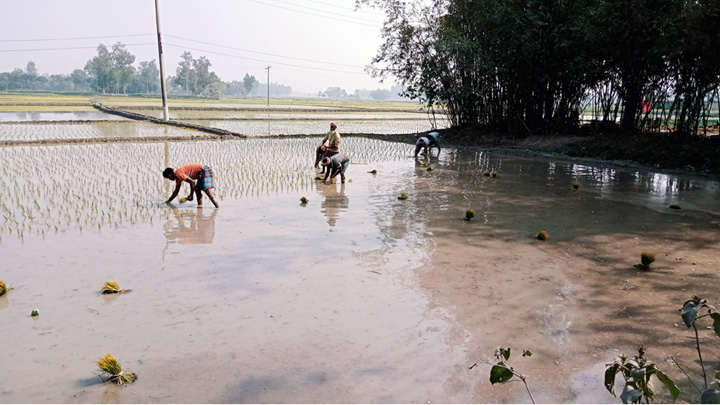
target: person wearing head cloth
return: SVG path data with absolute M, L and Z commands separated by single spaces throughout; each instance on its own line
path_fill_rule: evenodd
M 330 131 L 326 134 L 316 152 L 315 168 L 318 168 L 319 161 L 326 157 L 331 157 L 339 152 L 339 148 L 341 139 L 340 135 L 337 131 L 337 125 L 334 123 L 330 123 Z M 324 148 L 321 156 L 320 153 L 322 148 Z M 323 172 L 325 169 L 323 166 Z
M 439 155 L 441 149 L 440 146 L 440 142 L 441 134 L 434 131 L 429 133 L 425 136 L 419 138 L 416 143 L 415 150 L 415 157 L 417 157 L 420 150 L 424 148 L 424 154 L 428 154 L 428 148 L 432 149 L 433 146 L 437 147 Z
M 345 173 L 350 163 L 350 159 L 346 154 L 342 153 L 338 153 L 330 157 L 325 157 L 321 160 L 321 164 L 323 167 L 327 167 L 326 173 L 323 182 L 327 185 L 328 175 L 331 180 L 339 174 L 340 174 L 341 178 L 341 183 L 344 184 L 345 182 Z
M 192 201 L 194 192 L 197 196 L 197 204 L 198 208 L 202 208 L 202 196 L 201 191 L 205 193 L 217 209 L 219 206 L 213 191 L 214 187 L 214 181 L 213 170 L 209 165 L 195 164 L 187 164 L 175 169 L 169 167 L 163 170 L 163 177 L 171 181 L 175 181 L 176 185 L 172 194 L 166 202 L 168 204 L 178 195 L 183 182 L 190 184 L 190 192 L 187 198 L 188 201 Z

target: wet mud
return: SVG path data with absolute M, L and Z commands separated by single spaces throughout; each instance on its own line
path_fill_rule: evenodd
M 590 165 L 550 158 L 527 158 L 467 148 L 435 150 L 428 161 L 407 156 L 377 160 L 365 158 L 350 166 L 347 184 L 313 184 L 309 189 L 224 198 L 219 209 L 184 203 L 169 209 L 153 203 L 158 219 L 94 230 L 69 229 L 58 233 L 20 238 L 3 235 L 0 251 L 4 263 L 0 278 L 15 288 L 0 299 L 3 362 L 13 367 L 0 367 L 0 401 L 7 403 L 233 403 L 371 403 L 469 403 L 530 402 L 521 382 L 492 386 L 487 376 L 497 346 L 511 346 L 515 355 L 528 348 L 534 355 L 512 364 L 525 375 L 537 402 L 617 403 L 602 385 L 604 365 L 620 353 L 632 354 L 638 344 L 645 344 L 652 359 L 682 386 L 685 402 L 698 400 L 680 373 L 662 360 L 672 354 L 699 383 L 699 366 L 690 332 L 682 323 L 678 310 L 694 293 L 718 304 L 720 218 L 717 180 Z M 116 356 L 126 370 L 137 373 L 140 380 L 124 388 L 100 383 L 96 359 L 108 352 Z M 720 340 L 702 325 L 702 343 L 712 369 Z M 133 292 L 106 297 L 98 292 L 108 279 Z M 635 269 L 642 251 L 653 251 L 657 258 L 650 272 Z M 534 236 L 544 228 L 551 238 L 542 242 Z M 477 216 L 468 222 L 463 214 L 471 207 Z M 671 400 L 656 383 L 659 400 Z M 483 170 L 498 170 L 498 177 L 483 176 Z M 310 160 L 301 170 L 314 177 Z M 396 199 L 401 192 L 408 193 L 408 200 Z M 35 307 L 41 316 L 29 317 Z M 679 203 L 681 211 L 667 208 Z

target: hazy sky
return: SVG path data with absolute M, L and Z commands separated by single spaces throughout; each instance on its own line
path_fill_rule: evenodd
M 267 79 L 266 66 L 270 65 L 270 81 L 292 86 L 293 92 L 316 93 L 330 86 L 339 86 L 350 93 L 359 88 L 389 88 L 393 83 L 392 78 L 381 84 L 363 71 L 382 43 L 380 33 L 383 17 L 379 11 L 367 8 L 354 12 L 354 0 L 159 0 L 166 75 L 174 75 L 182 52 L 188 49 L 195 59 L 205 55 L 212 63 L 211 69 L 224 81 L 239 80 L 248 72 L 264 84 Z M 127 49 L 136 56 L 134 67 L 141 61 L 157 59 L 155 15 L 154 0 L 0 0 L 0 73 L 26 67 L 28 61 L 34 61 L 41 74 L 68 73 L 84 66 L 96 53 L 96 48 L 101 42 L 109 47 L 119 41 L 127 45 Z

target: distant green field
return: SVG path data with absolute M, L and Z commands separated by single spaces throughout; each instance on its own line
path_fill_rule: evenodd
M 423 106 L 414 102 L 386 102 L 365 100 L 361 101 L 355 100 L 350 101 L 319 99 L 270 99 L 270 106 L 267 105 L 267 99 L 256 98 L 248 99 L 239 99 L 229 98 L 218 100 L 170 97 L 168 101 L 169 108 L 196 109 L 212 108 L 229 109 L 291 109 L 295 108 L 328 109 L 403 111 L 420 111 Z M 47 94 L 0 94 L 0 112 L 37 111 L 91 111 L 93 103 L 98 102 L 108 106 L 120 106 L 140 108 L 162 108 L 162 103 L 160 97 L 109 96 L 86 96 Z

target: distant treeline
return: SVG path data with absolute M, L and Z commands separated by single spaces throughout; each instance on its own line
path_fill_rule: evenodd
M 73 93 L 126 94 L 147 94 L 160 93 L 160 74 L 156 60 L 138 62 L 138 67 L 133 66 L 136 57 L 127 50 L 125 45 L 119 42 L 109 48 L 101 43 L 97 49 L 97 55 L 86 62 L 84 69 L 75 69 L 71 74 L 41 74 L 33 61 L 28 62 L 25 70 L 17 68 L 10 72 L 0 72 L 0 91 L 43 91 Z M 174 75 L 167 76 L 166 83 L 168 94 L 213 98 L 266 96 L 268 92 L 268 83 L 261 83 L 252 75 L 246 73 L 243 79 L 224 82 L 211 69 L 212 63 L 205 57 L 193 58 L 192 54 L 186 51 L 182 54 Z M 319 91 L 317 96 L 337 99 L 346 98 L 371 98 L 379 100 L 397 98 L 403 87 L 394 87 L 390 90 L 383 89 L 371 90 L 356 90 L 352 95 L 338 87 L 329 87 L 324 91 Z M 270 95 L 274 97 L 286 96 L 291 94 L 293 87 L 277 83 L 270 83 Z
M 357 0 L 362 4 L 381 8 L 387 16 L 383 31 L 384 43 L 373 62 L 373 73 L 379 76 L 394 75 L 406 88 L 406 94 L 431 106 L 446 109 L 455 127 L 481 127 L 511 133 L 561 132 L 576 129 L 584 115 L 591 115 L 598 125 L 610 128 L 619 125 L 624 130 L 633 132 L 664 127 L 688 135 L 700 133 L 705 126 L 717 123 L 717 111 L 713 111 L 713 101 L 717 106 L 720 77 L 720 2 L 716 0 L 436 0 L 420 6 L 415 2 L 402 3 L 392 0 Z

